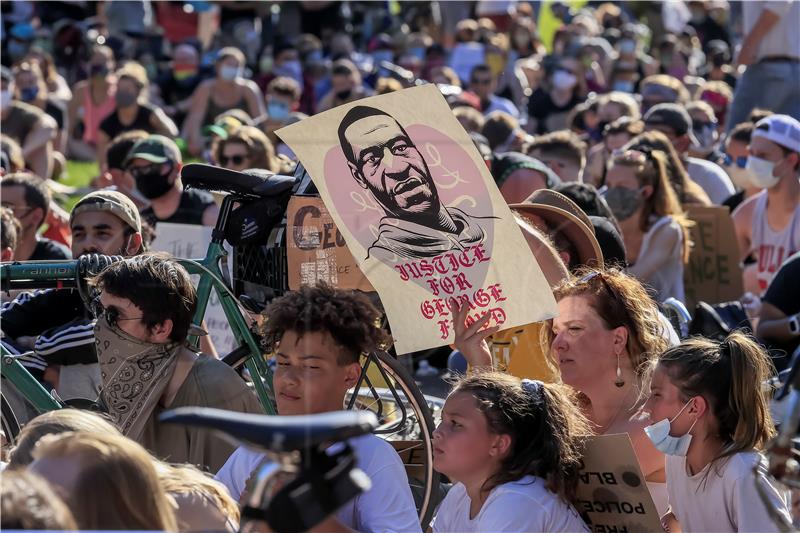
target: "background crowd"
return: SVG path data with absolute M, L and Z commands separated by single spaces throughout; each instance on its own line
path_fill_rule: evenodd
M 671 452 L 654 441 L 639 413 L 651 412 L 651 422 L 693 415 L 701 434 L 720 439 L 725 453 L 694 447 L 687 460 L 698 467 L 736 454 L 761 450 L 773 430 L 757 399 L 758 377 L 783 368 L 800 342 L 800 96 L 800 3 L 704 1 L 636 2 L 233 2 L 181 1 L 3 2 L 1 121 L 2 261 L 64 259 L 90 252 L 136 256 L 145 251 L 163 222 L 213 226 L 220 211 L 213 195 L 181 185 L 181 165 L 195 160 L 235 170 L 259 168 L 290 175 L 297 164 L 293 152 L 274 134 L 279 128 L 340 105 L 426 83 L 434 82 L 481 154 L 559 302 L 559 318 L 506 331 L 477 331 L 482 322 L 456 329 L 456 350 L 430 356 L 434 366 L 493 367 L 520 378 L 566 383 L 581 396 L 582 415 L 559 404 L 575 432 L 589 424 L 597 434 L 629 433 L 656 506 L 691 531 L 719 525 L 702 507 L 673 495 L 694 488 L 694 476 L 670 486 Z M 88 397 L 104 383 L 94 347 L 97 323 L 77 296 L 22 294 L 2 305 L 2 328 L 34 375 L 66 396 Z M 211 499 L 220 524 L 239 522 L 238 509 L 228 492 L 198 471 L 154 461 L 101 419 L 64 422 L 64 430 L 106 435 L 102 438 L 53 439 L 34 454 L 45 478 L 52 472 L 41 461 L 103 453 L 124 456 L 146 474 L 131 491 L 152 494 L 155 517 L 128 519 L 135 527 L 174 530 L 176 517 L 157 498 L 182 495 L 181 528 L 190 528 L 192 498 Z M 721 341 L 732 328 L 750 332 L 715 345 L 682 345 L 662 304 L 671 298 L 687 303 L 684 277 L 694 245 L 690 207 L 727 206 L 742 267 L 742 294 L 723 308 L 704 306 L 689 311 L 711 318 L 715 327 L 693 331 Z M 200 434 L 202 449 L 140 427 L 136 440 L 152 453 L 217 472 L 232 451 Z M 162 386 L 191 406 L 211 384 L 238 395 L 241 387 L 220 377 L 214 364 L 179 353 L 199 381 L 190 395 L 175 376 Z M 516 385 L 496 376 L 460 385 L 455 392 L 507 396 Z M 51 490 L 22 473 L 3 475 L 3 512 L 7 492 Z M 638 394 L 676 379 L 678 411 Z M 107 527 L 102 510 L 70 507 L 81 528 Z M 257 410 L 247 398 L 220 395 L 208 405 L 246 411 Z M 454 465 L 442 458 L 443 471 L 470 490 L 466 475 L 475 465 Z M 151 314 L 147 297 L 112 288 L 108 292 Z M 150 257 L 154 265 L 125 275 L 157 277 L 166 259 Z M 446 512 L 435 531 L 469 527 Z M 717 388 L 706 377 L 711 367 L 730 378 Z M 469 500 L 466 494 L 452 493 L 447 512 Z M 752 384 L 742 385 L 741 365 L 752 365 Z M 552 491 L 566 498 L 570 480 L 560 480 Z M 715 367 L 725 349 L 739 362 Z M 73 523 L 68 509 L 57 508 L 64 528 Z M 575 527 L 562 508 L 563 521 L 540 527 Z M 763 525 L 757 513 L 737 527 Z M 185 492 L 182 485 L 205 482 L 204 490 Z M 29 448 L 42 436 L 28 425 Z M 545 394 L 573 401 L 555 387 Z M 570 457 L 550 458 L 568 470 Z M 553 437 L 571 450 L 568 434 Z M 456 323 L 464 324 L 465 314 L 455 306 Z M 157 345 L 151 332 L 136 337 Z M 679 423 L 685 437 L 695 425 Z M 725 491 L 723 481 L 704 492 Z M 738 494 L 740 504 L 756 495 Z M 701 418 L 712 410 L 717 422 Z

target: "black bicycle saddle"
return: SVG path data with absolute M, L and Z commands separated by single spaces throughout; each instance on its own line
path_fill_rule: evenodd
M 377 426 L 377 417 L 371 411 L 342 411 L 302 416 L 276 416 L 249 414 L 211 408 L 185 407 L 164 412 L 159 418 L 161 422 L 208 427 L 224 432 L 248 444 L 264 449 L 276 452 L 292 451 L 339 441 L 369 433 Z
M 181 170 L 181 179 L 185 186 L 211 191 L 227 192 L 242 196 L 261 198 L 267 198 L 281 195 L 292 189 L 298 178 L 272 173 L 263 169 L 251 169 L 241 172 L 205 164 L 192 163 L 184 166 Z

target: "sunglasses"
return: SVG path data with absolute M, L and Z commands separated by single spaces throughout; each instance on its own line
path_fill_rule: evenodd
M 99 295 L 91 301 L 90 309 L 97 320 L 102 316 L 105 315 L 110 325 L 116 326 L 119 321 L 128 320 L 140 320 L 144 318 L 143 316 L 123 318 L 118 317 L 120 313 L 119 309 L 113 306 L 105 307 L 102 303 Z
M 239 165 L 243 164 L 248 158 L 247 156 L 243 155 L 237 155 L 229 156 L 221 155 L 220 160 L 221 165 L 226 165 L 230 164 Z
M 577 282 L 580 284 L 587 284 L 591 282 L 595 279 L 599 278 L 606 292 L 620 305 L 624 308 L 626 308 L 618 294 L 606 280 L 603 272 L 599 270 L 594 270 L 596 271 L 591 272 L 583 277 Z
M 745 168 L 747 163 L 747 156 L 740 156 L 734 159 L 730 155 L 726 153 L 724 157 L 724 164 L 729 166 L 735 163 L 736 166 L 740 168 Z

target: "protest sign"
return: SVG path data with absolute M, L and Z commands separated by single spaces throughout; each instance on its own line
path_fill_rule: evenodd
M 739 264 L 739 253 L 735 229 L 728 208 L 723 206 L 688 206 L 688 217 L 696 223 L 691 230 L 691 237 L 694 245 L 691 251 L 689 261 L 684 270 L 684 283 L 687 308 L 692 309 L 701 301 L 712 304 L 736 300 L 743 294 L 742 270 Z
M 455 298 L 469 307 L 469 322 L 489 313 L 491 325 L 500 325 L 503 329 L 544 320 L 557 314 L 553 295 L 524 238 L 470 137 L 457 121 L 435 85 L 426 85 L 343 105 L 284 128 L 275 133 L 294 151 L 312 178 L 335 223 L 361 269 L 378 292 L 392 328 L 398 354 L 450 344 L 453 339 L 450 299 Z
M 374 291 L 372 286 L 359 268 L 322 200 L 317 197 L 294 196 L 290 199 L 287 210 L 287 238 L 288 282 L 289 288 L 295 290 L 304 285 L 313 285 L 319 280 L 340 288 Z
M 213 228 L 204 226 L 160 222 L 157 227 L 156 237 L 151 244 L 151 250 L 166 252 L 178 258 L 198 259 L 205 256 L 210 241 Z M 238 346 L 235 339 L 216 293 L 212 291 L 210 295 L 205 317 L 205 326 L 219 354 L 227 354 Z M 200 277 L 196 275 L 192 277 L 196 284 Z
M 661 531 L 660 518 L 641 471 L 628 434 L 588 436 L 578 483 L 576 508 L 593 532 L 626 531 L 630 533 L 656 531 Z

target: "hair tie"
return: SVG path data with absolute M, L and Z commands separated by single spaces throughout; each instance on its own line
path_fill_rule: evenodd
M 539 380 L 522 379 L 521 384 L 523 390 L 527 393 L 534 399 L 535 403 L 540 404 L 543 400 L 543 382 Z

